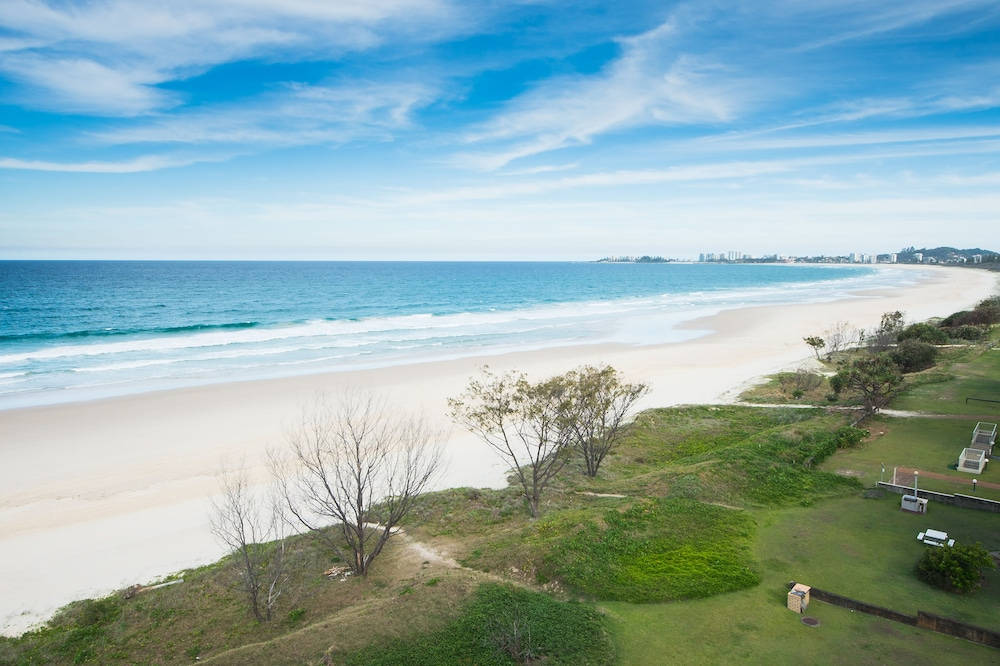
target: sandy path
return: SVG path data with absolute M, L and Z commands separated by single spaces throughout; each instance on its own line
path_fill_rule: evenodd
M 447 397 L 458 394 L 484 361 L 499 370 L 519 368 L 538 378 L 586 363 L 611 363 L 632 379 L 648 382 L 653 387 L 641 407 L 729 400 L 753 378 L 807 362 L 811 354 L 801 337 L 822 332 L 835 322 L 846 321 L 857 327 L 874 327 L 884 311 L 902 309 L 911 321 L 944 314 L 982 299 L 995 290 L 998 276 L 982 271 L 937 268 L 927 282 L 893 292 L 869 291 L 847 300 L 819 304 L 759 307 L 728 311 L 686 325 L 712 334 L 688 342 L 654 346 L 594 345 L 282 379 L 223 384 L 79 403 L 0 411 L 0 599 L 0 632 L 20 632 L 72 599 L 100 594 L 215 559 L 223 553 L 207 529 L 208 502 L 223 460 L 244 458 L 258 473 L 265 448 L 280 444 L 286 429 L 318 391 L 335 392 L 347 386 L 376 389 L 407 410 L 422 410 L 443 432 L 449 468 L 440 486 L 504 486 L 504 470 L 490 450 L 471 436 L 453 427 L 445 417 Z

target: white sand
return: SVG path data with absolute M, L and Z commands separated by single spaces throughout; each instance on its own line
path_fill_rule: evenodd
M 586 363 L 609 363 L 653 387 L 643 406 L 714 402 L 735 396 L 735 389 L 755 377 L 806 362 L 812 353 L 802 341 L 804 335 L 820 334 L 836 321 L 847 321 L 858 328 L 875 326 L 884 311 L 902 309 L 910 321 L 943 315 L 972 304 L 991 294 L 997 286 L 997 274 L 975 270 L 938 268 L 919 285 L 889 292 L 870 291 L 833 303 L 753 308 L 727 311 L 689 326 L 714 333 L 688 342 L 655 346 L 593 345 L 283 379 L 223 384 L 80 403 L 1 411 L 0 420 L 0 632 L 18 634 L 69 601 L 103 593 L 216 559 L 223 551 L 209 533 L 207 518 L 216 475 L 224 458 L 258 464 L 266 447 L 281 444 L 284 430 L 318 391 L 335 392 L 346 386 L 378 389 L 409 410 L 423 410 L 447 432 L 449 467 L 443 486 L 503 486 L 503 468 L 484 444 L 447 423 L 445 398 L 458 394 L 484 361 L 499 370 L 521 369 L 538 378 Z

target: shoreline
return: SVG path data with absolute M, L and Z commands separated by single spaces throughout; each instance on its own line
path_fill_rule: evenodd
M 537 376 L 561 372 L 584 363 L 607 363 L 620 369 L 630 379 L 648 382 L 653 389 L 637 408 L 712 402 L 759 377 L 807 360 L 812 353 L 800 340 L 844 319 L 861 328 L 876 325 L 882 312 L 902 308 L 910 321 L 940 316 L 985 298 L 997 288 L 997 273 L 937 267 L 919 284 L 891 290 L 870 289 L 836 301 L 787 305 L 762 305 L 732 309 L 681 324 L 682 328 L 709 332 L 689 341 L 642 346 L 601 343 L 412 363 L 388 367 L 213 384 L 78 402 L 10 409 L 0 412 L 0 434 L 6 464 L 0 472 L 0 562 L 8 576 L 8 593 L 0 603 L 0 633 L 18 633 L 46 618 L 70 600 L 103 593 L 216 559 L 223 554 L 207 530 L 208 505 L 223 457 L 257 464 L 267 446 L 280 444 L 283 430 L 318 390 L 334 392 L 346 386 L 379 390 L 405 409 L 426 411 L 433 424 L 447 431 L 445 446 L 451 460 L 440 487 L 505 485 L 503 466 L 474 437 L 449 424 L 444 416 L 444 399 L 459 392 L 484 362 L 501 371 L 516 368 Z M 68 544 L 74 561 L 73 573 L 64 565 Z

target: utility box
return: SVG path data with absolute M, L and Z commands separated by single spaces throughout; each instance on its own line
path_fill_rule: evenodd
M 901 502 L 901 509 L 910 512 L 922 514 L 926 513 L 928 500 L 912 495 L 903 495 Z
M 788 609 L 801 614 L 805 612 L 809 603 L 811 587 L 803 584 L 796 583 L 788 593 L 787 598 L 787 605 Z

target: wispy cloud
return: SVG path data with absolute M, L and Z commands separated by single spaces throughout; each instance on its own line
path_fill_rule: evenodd
M 175 99 L 154 86 L 196 73 L 208 67 L 248 57 L 282 60 L 285 54 L 294 53 L 294 59 L 333 58 L 348 51 L 374 48 L 386 39 L 405 34 L 412 39 L 425 39 L 448 28 L 452 11 L 443 0 L 389 0 L 385 2 L 298 0 L 276 3 L 259 0 L 223 0 L 216 2 L 181 0 L 154 6 L 140 0 L 112 0 L 81 4 L 44 3 L 31 0 L 7 0 L 0 5 L 0 23 L 8 33 L 0 43 L 7 54 L 0 63 L 0 71 L 24 85 L 16 97 L 21 103 L 40 108 L 107 115 L 138 115 L 169 107 Z
M 738 77 L 725 67 L 706 58 L 679 52 L 674 42 L 677 29 L 672 21 L 668 21 L 638 36 L 619 39 L 622 54 L 597 75 L 561 77 L 549 80 L 514 100 L 497 116 L 465 136 L 467 143 L 506 143 L 490 150 L 460 153 L 455 158 L 458 163 L 485 169 L 497 169 L 517 159 L 573 145 L 587 144 L 597 136 L 610 132 L 645 125 L 662 125 L 720 123 L 732 120 L 752 96 L 753 83 L 747 76 Z
M 79 173 L 110 174 L 121 174 L 153 171 L 167 168 L 187 166 L 197 163 L 223 160 L 229 157 L 193 157 L 187 158 L 153 155 L 149 155 L 121 161 L 57 162 L 0 157 L 0 169 Z
M 435 98 L 437 91 L 428 84 L 401 82 L 343 81 L 326 85 L 291 84 L 276 92 L 236 104 L 219 104 L 188 111 L 181 111 L 153 120 L 92 134 L 91 138 L 102 144 L 179 143 L 200 145 L 237 144 L 256 147 L 283 146 L 344 142 L 362 137 L 378 139 L 390 136 L 392 131 L 409 126 L 415 111 Z

